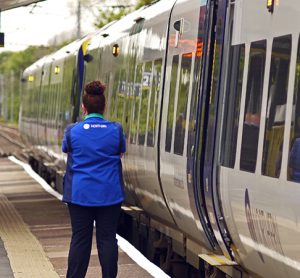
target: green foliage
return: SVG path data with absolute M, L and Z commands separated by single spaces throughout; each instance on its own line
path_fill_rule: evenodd
M 139 0 L 136 6 L 135 5 L 135 9 L 139 9 L 140 7 L 152 4 L 153 3 L 158 1 L 156 0 Z
M 99 10 L 99 15 L 95 23 L 93 24 L 97 27 L 100 28 L 113 21 L 118 20 L 130 12 L 131 12 L 131 9 L 126 7 L 122 7 L 115 11 L 114 9 L 110 9 L 105 11 L 101 10 Z
M 108 10 L 99 9 L 99 15 L 96 20 L 94 24 L 96 27 L 100 28 L 104 26 L 113 21 L 118 20 L 121 18 L 134 10 L 136 10 L 143 6 L 151 4 L 158 1 L 159 0 L 138 0 L 136 5 L 133 7 L 130 6 L 130 1 L 126 0 L 128 1 L 124 1 L 123 5 L 116 7 L 113 6 L 107 9 Z
M 62 44 L 57 46 L 44 47 L 46 46 L 30 46 L 26 49 L 22 51 L 16 52 L 12 52 L 8 51 L 0 53 L 0 74 L 5 74 L 9 73 L 9 75 L 12 71 L 19 74 L 26 68 L 42 57 L 51 53 L 59 49 L 63 46 L 70 42 L 66 42 Z

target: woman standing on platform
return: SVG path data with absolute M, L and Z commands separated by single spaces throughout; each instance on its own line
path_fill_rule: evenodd
M 64 179 L 63 201 L 68 204 L 72 228 L 72 237 L 69 252 L 67 278 L 78 278 L 85 277 L 90 259 L 92 243 L 94 220 L 96 224 L 96 235 L 98 255 L 102 270 L 102 276 L 106 278 L 112 278 L 117 276 L 118 247 L 116 237 L 116 233 L 121 204 L 124 199 L 121 158 L 126 149 L 125 138 L 120 124 L 106 120 L 104 116 L 106 101 L 104 93 L 105 87 L 100 81 L 92 81 L 86 85 L 82 100 L 82 108 L 85 115 L 84 121 L 68 126 L 65 131 L 62 146 L 62 151 L 68 154 L 66 173 Z

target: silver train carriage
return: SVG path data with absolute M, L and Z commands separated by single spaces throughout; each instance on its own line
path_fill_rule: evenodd
M 98 31 L 94 34 L 36 62 L 24 71 L 24 89 L 20 127 L 23 135 L 34 147 L 34 153 L 40 157 L 42 152 L 55 159 L 55 163 L 44 163 L 41 167 L 59 164 L 58 171 L 63 169 L 59 163 L 65 159 L 60 150 L 62 132 L 67 124 L 80 119 L 79 107 L 82 84 L 98 78 L 107 84 L 108 108 L 106 117 L 123 125 L 127 140 L 127 153 L 123 159 L 127 212 L 132 218 L 132 226 L 140 232 L 146 244 L 136 241 L 136 245 L 146 249 L 155 241 L 154 248 L 167 250 L 164 262 L 170 263 L 171 251 L 197 268 L 202 269 L 203 262 L 220 270 L 230 277 L 300 277 L 300 229 L 298 224 L 300 215 L 300 165 L 297 142 L 300 135 L 300 88 L 300 51 L 299 36 L 300 6 L 297 0 L 236 1 L 220 0 L 162 0 L 145 7 Z

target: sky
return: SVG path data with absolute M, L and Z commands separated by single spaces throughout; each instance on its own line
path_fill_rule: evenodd
M 63 32 L 69 35 L 73 29 L 76 34 L 77 19 L 76 12 L 76 0 L 47 0 L 42 2 L 25 7 L 22 7 L 6 11 L 1 13 L 1 20 L 0 31 L 5 33 L 5 48 L 0 48 L 0 52 L 5 51 L 18 51 L 23 50 L 30 45 L 47 45 L 50 39 L 52 39 L 59 34 Z M 95 30 L 93 23 L 95 20 L 95 6 L 92 14 L 91 9 L 86 9 L 82 11 L 82 18 L 81 22 L 82 30 L 82 35 Z

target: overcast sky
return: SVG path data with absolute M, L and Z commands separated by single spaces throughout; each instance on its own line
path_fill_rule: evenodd
M 72 30 L 76 30 L 77 22 L 76 24 L 77 18 L 73 8 L 73 14 L 70 5 L 76 6 L 76 0 L 48 0 L 37 4 L 6 11 L 1 13 L 1 32 L 5 32 L 5 47 L 0 49 L 0 51 L 8 51 L 6 50 L 17 51 L 22 50 L 26 48 L 30 45 L 47 45 L 49 40 L 60 33 L 65 31 L 69 33 Z M 83 34 L 93 31 L 95 28 L 93 27 L 94 17 L 92 13 L 86 10 L 82 14 L 82 18 L 81 22 Z

